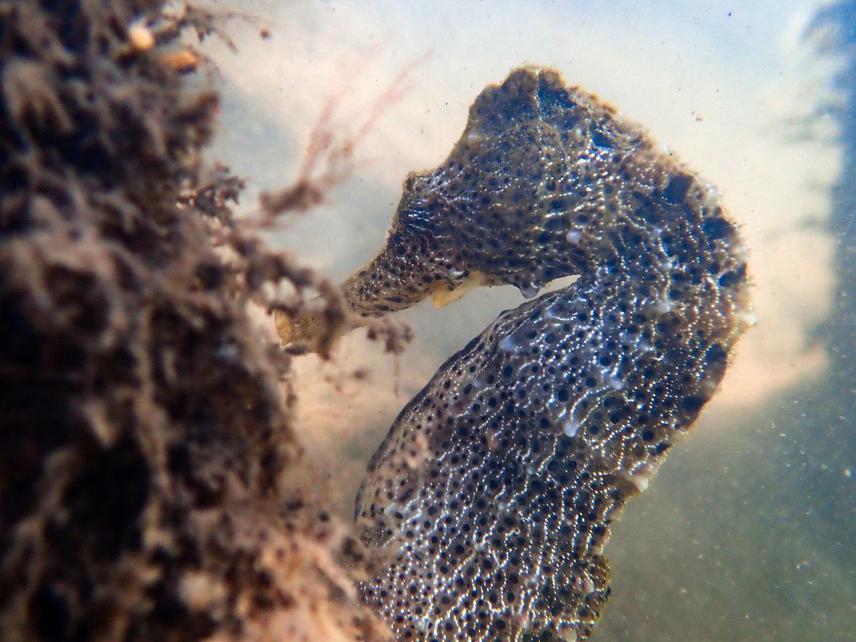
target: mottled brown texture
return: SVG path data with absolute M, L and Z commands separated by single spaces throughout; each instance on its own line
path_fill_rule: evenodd
M 291 397 L 281 380 L 289 359 L 257 334 L 247 315 L 247 305 L 269 283 L 290 282 L 298 292 L 325 282 L 237 227 L 228 208 L 241 183 L 222 169 L 205 170 L 199 155 L 213 128 L 217 96 L 188 89 L 171 61 L 185 50 L 177 36 L 188 27 L 207 34 L 217 21 L 210 14 L 173 3 L 171 17 L 162 14 L 162 2 L 125 0 L 41 3 L 19 0 L 0 3 L 0 491 L 0 637 L 10 642 L 69 641 L 380 640 L 386 637 L 371 612 L 357 601 L 351 577 L 336 561 L 354 542 L 303 490 L 305 469 L 292 422 Z
M 589 638 L 609 593 L 609 566 L 602 553 L 615 517 L 628 498 L 642 491 L 669 448 L 687 431 L 722 379 L 732 347 L 749 320 L 744 250 L 733 221 L 724 213 L 713 188 L 651 142 L 647 135 L 589 93 L 566 86 L 554 71 L 519 68 L 500 86 L 487 87 L 471 107 L 469 124 L 446 162 L 433 172 L 409 176 L 385 248 L 372 263 L 345 282 L 344 291 L 351 308 L 370 317 L 402 309 L 439 290 L 459 287 L 474 276 L 486 283 L 514 284 L 529 298 L 554 278 L 579 274 L 574 284 L 508 311 L 446 363 L 399 415 L 371 462 L 356 503 L 356 520 L 362 541 L 377 553 L 382 568 L 360 587 L 365 600 L 389 622 L 399 640 L 573 640 Z

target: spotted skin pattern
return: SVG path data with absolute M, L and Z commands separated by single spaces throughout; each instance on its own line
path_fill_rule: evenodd
M 570 641 L 588 639 L 609 594 L 609 566 L 602 552 L 615 517 L 628 498 L 641 491 L 671 446 L 689 428 L 722 379 L 734 343 L 750 319 L 744 251 L 736 229 L 719 204 L 715 191 L 596 97 L 564 84 L 555 71 L 516 69 L 500 86 L 488 86 L 471 107 L 468 125 L 446 162 L 434 171 L 409 176 L 385 246 L 376 259 L 342 285 L 351 308 L 364 316 L 378 316 L 410 306 L 427 296 L 465 286 L 473 278 L 480 284 L 513 284 L 531 299 L 540 287 L 558 277 L 578 275 L 576 282 L 506 312 L 441 367 L 427 386 L 403 409 L 371 461 L 355 505 L 359 536 L 379 560 L 377 573 L 359 586 L 362 598 L 388 622 L 398 640 L 449 641 Z

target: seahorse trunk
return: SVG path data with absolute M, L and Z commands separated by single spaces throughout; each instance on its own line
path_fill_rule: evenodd
M 400 640 L 572 640 L 588 638 L 608 595 L 608 564 L 602 553 L 613 518 L 629 496 L 641 492 L 672 443 L 691 425 L 720 382 L 734 343 L 749 321 L 745 255 L 736 228 L 723 211 L 712 188 L 651 143 L 646 135 L 589 94 L 564 86 L 555 72 L 522 68 L 500 85 L 486 88 L 474 103 L 466 130 L 447 161 L 432 174 L 410 176 L 386 246 L 374 263 L 345 283 L 346 298 L 355 311 L 372 316 L 411 305 L 438 287 L 454 287 L 476 274 L 489 283 L 511 283 L 530 296 L 547 281 L 573 273 L 581 276 L 574 284 L 503 313 L 488 329 L 445 363 L 430 382 L 402 411 L 372 460 L 356 502 L 356 521 L 363 541 L 383 559 L 379 573 L 360 587 L 363 598 L 387 620 Z

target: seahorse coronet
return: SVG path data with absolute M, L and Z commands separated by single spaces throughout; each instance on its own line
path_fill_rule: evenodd
M 718 386 L 749 311 L 745 251 L 734 224 L 722 208 L 715 190 L 606 104 L 547 69 L 525 68 L 513 71 L 501 85 L 488 86 L 473 103 L 466 128 L 446 161 L 435 170 L 409 176 L 384 248 L 373 261 L 342 284 L 345 298 L 355 313 L 374 317 L 407 307 L 440 291 L 453 292 L 475 277 L 482 284 L 512 284 L 529 296 L 555 278 L 578 275 L 575 282 L 502 313 L 485 331 L 447 361 L 399 415 L 371 461 L 357 497 L 354 516 L 362 542 L 382 560 L 377 574 L 359 585 L 361 597 L 387 621 L 399 640 L 467 641 L 582 640 L 590 636 L 609 594 L 609 566 L 602 552 L 615 516 L 628 498 L 643 491 L 670 447 L 690 426 Z

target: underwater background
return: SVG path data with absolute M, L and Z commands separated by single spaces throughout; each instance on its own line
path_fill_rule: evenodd
M 753 640 L 856 640 L 856 504 L 853 499 L 856 480 L 856 312 L 851 285 L 856 279 L 856 3 L 792 2 L 566 2 L 489 3 L 233 2 L 219 4 L 249 16 L 229 26 L 237 51 L 214 39 L 204 48 L 215 64 L 214 81 L 223 92 L 221 127 L 210 157 L 227 159 L 233 171 L 250 179 L 241 207 L 252 212 L 259 192 L 291 183 L 299 173 L 311 130 L 320 126 L 357 138 L 353 167 L 319 207 L 284 225 L 273 241 L 338 280 L 369 260 L 381 245 L 407 173 L 441 163 L 465 124 L 467 107 L 485 84 L 501 81 L 510 69 L 524 63 L 556 67 L 568 82 L 599 94 L 718 187 L 748 244 L 757 324 L 741 341 L 720 392 L 708 406 L 688 440 L 676 447 L 647 492 L 629 503 L 605 550 L 613 569 L 613 592 L 593 639 L 618 641 Z M 343 516 L 350 519 L 353 496 L 367 460 L 402 407 L 450 354 L 468 342 L 502 311 L 523 301 L 512 288 L 481 289 L 438 311 L 425 304 L 402 315 L 413 327 L 416 339 L 401 357 L 388 356 L 358 333 L 345 337 L 329 363 L 309 355 L 296 362 L 299 423 L 309 455 Z M 366 377 L 349 376 L 367 361 L 371 366 Z M 272 36 L 258 39 L 259 24 Z

